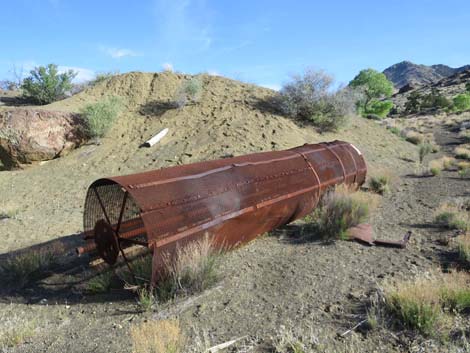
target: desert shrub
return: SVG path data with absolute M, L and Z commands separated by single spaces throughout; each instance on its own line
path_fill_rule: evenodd
M 97 73 L 95 77 L 89 84 L 93 86 L 101 82 L 107 81 L 108 80 L 114 76 L 117 75 L 117 72 L 100 72 L 102 73 Z
M 469 92 L 470 94 L 470 82 L 468 82 L 465 84 L 465 88 L 466 92 Z
M 463 168 L 458 171 L 459 176 L 463 179 L 467 179 L 470 178 L 470 168 Z
M 25 97 L 39 104 L 49 104 L 64 97 L 66 92 L 72 89 L 72 81 L 77 73 L 71 70 L 61 73 L 60 74 L 57 65 L 50 64 L 45 67 L 41 65 L 30 71 L 30 76 L 24 79 L 21 88 Z
M 166 270 L 168 283 L 166 286 L 167 295 L 176 295 L 180 294 L 187 295 L 203 291 L 213 285 L 217 280 L 217 270 L 220 254 L 215 248 L 207 235 L 203 239 L 189 243 L 183 247 L 178 248 L 174 259 L 168 257 L 166 260 Z M 160 295 L 165 294 L 160 291 Z
M 369 188 L 374 192 L 382 195 L 388 193 L 390 190 L 390 177 L 389 177 L 385 175 L 381 175 L 379 176 L 374 176 L 369 179 Z
M 458 135 L 462 142 L 467 144 L 470 143 L 470 131 L 466 130 L 462 130 L 464 131 L 460 131 Z
M 409 142 L 417 145 L 422 143 L 424 140 L 424 139 L 423 135 L 417 132 L 413 131 L 409 131 L 405 133 L 405 140 Z
M 179 321 L 175 320 L 165 320 L 153 321 L 154 320 L 131 326 L 130 331 L 133 349 L 133 353 L 182 353 L 184 349 L 186 339 L 180 329 Z
M 421 163 L 423 163 L 425 156 L 429 154 L 433 151 L 433 146 L 430 144 L 426 142 L 418 145 L 418 149 L 419 161 Z
M 349 190 L 339 188 L 326 194 L 323 198 L 320 204 L 315 210 L 312 215 L 314 229 L 316 233 L 326 240 L 347 239 L 347 230 L 352 227 L 357 225 L 365 221 L 369 214 L 369 208 L 366 201 L 354 197 Z
M 463 159 L 470 160 L 470 149 L 468 145 L 463 145 L 458 147 L 457 147 L 454 149 L 455 157 L 459 159 Z
M 358 93 L 350 89 L 342 89 L 334 91 L 332 88 L 333 80 L 330 76 L 321 71 L 314 71 L 310 70 L 301 75 L 297 75 L 293 77 L 292 81 L 282 87 L 277 103 L 281 111 L 285 114 L 294 118 L 311 123 L 321 131 L 335 131 L 345 126 L 349 116 L 353 115 L 355 111 L 355 104 Z
M 455 271 L 449 274 L 443 275 L 440 279 L 439 294 L 442 307 L 451 311 L 464 312 L 468 311 L 470 308 L 470 275 L 466 272 L 462 271 L 458 272 Z
M 454 163 L 454 159 L 449 157 L 441 157 L 443 158 L 436 159 L 429 162 L 429 168 L 432 174 L 434 175 L 438 175 L 443 170 L 449 170 L 453 167 Z
M 42 272 L 46 270 L 56 263 L 57 257 L 54 249 L 41 249 L 37 250 L 32 250 L 9 258 L 2 264 L 0 264 L 0 276 L 5 283 L 20 288 L 27 284 L 27 283 L 40 277 Z
M 470 265 L 470 234 L 465 234 L 457 239 L 457 243 L 459 255 L 459 259 L 463 262 Z
M 386 290 L 385 299 L 386 306 L 391 313 L 401 325 L 407 328 L 418 331 L 427 335 L 431 334 L 435 331 L 436 325 L 442 316 L 442 312 L 440 307 L 439 298 L 435 290 L 425 290 L 430 286 L 425 279 L 415 281 L 406 281 L 395 284 L 393 287 Z
M 399 281 L 392 284 L 386 283 L 384 287 L 385 301 L 387 307 L 389 311 L 400 325 L 420 332 L 426 335 L 437 335 L 442 323 L 445 323 L 445 317 L 454 312 L 460 312 L 467 311 L 470 307 L 470 275 L 465 272 L 453 272 L 449 273 L 430 273 L 422 274 L 415 279 Z
M 143 311 L 147 311 L 151 310 L 154 305 L 157 301 L 157 298 L 155 297 L 154 290 L 148 286 L 144 286 L 139 288 L 137 293 L 138 297 L 137 302 L 139 306 Z
M 430 172 L 433 176 L 437 176 L 441 174 L 439 173 L 443 170 L 438 167 L 430 167 Z
M 452 102 L 444 96 L 435 88 L 433 88 L 429 94 L 423 95 L 422 101 L 420 106 L 421 110 L 432 109 L 444 109 L 448 108 L 452 106 Z
M 455 165 L 457 166 L 458 170 L 469 169 L 470 169 L 470 161 L 458 161 L 460 162 L 456 162 Z
M 401 130 L 399 128 L 395 127 L 390 127 L 388 130 L 392 133 L 398 136 L 402 135 L 401 134 Z
M 190 102 L 195 103 L 200 100 L 203 88 L 203 83 L 201 77 L 195 76 L 191 78 L 184 81 L 181 85 L 177 93 L 175 104 L 177 107 L 182 108 Z
M 454 97 L 453 100 L 453 110 L 456 111 L 462 111 L 469 110 L 470 108 L 470 93 L 466 93 L 464 94 L 460 94 Z
M 434 219 L 434 223 L 439 226 L 449 229 L 456 229 L 464 231 L 469 229 L 470 226 L 469 221 L 469 216 L 466 203 L 456 200 L 453 202 L 446 202 L 442 203 L 437 211 L 436 211 Z
M 406 113 L 417 113 L 424 112 L 431 109 L 450 109 L 453 105 L 452 101 L 451 101 L 444 96 L 434 87 L 429 94 L 421 94 L 415 91 L 410 94 L 407 98 L 404 108 Z
M 102 293 L 109 291 L 112 285 L 114 277 L 114 272 L 112 271 L 107 271 L 103 273 L 95 276 L 88 280 L 86 287 L 86 290 L 91 293 L 95 294 Z
M 407 97 L 407 100 L 404 107 L 406 113 L 412 114 L 420 112 L 421 110 L 422 95 L 418 92 L 414 91 Z
M 85 122 L 85 126 L 87 134 L 90 138 L 96 138 L 103 137 L 112 125 L 122 110 L 122 102 L 120 98 L 115 96 L 111 96 L 96 103 L 87 105 L 81 112 Z

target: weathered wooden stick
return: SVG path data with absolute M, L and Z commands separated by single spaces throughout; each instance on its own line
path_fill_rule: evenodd
M 155 144 L 157 143 L 168 133 L 169 129 L 167 128 L 165 128 L 156 135 L 147 141 L 142 145 L 145 147 L 151 147 Z
M 215 353 L 230 346 L 234 344 L 238 341 L 247 337 L 248 336 L 245 336 L 229 341 L 226 342 L 212 347 L 207 350 L 206 353 Z

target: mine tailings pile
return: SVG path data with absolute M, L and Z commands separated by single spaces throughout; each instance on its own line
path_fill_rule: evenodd
M 156 284 L 163 268 L 166 256 L 174 255 L 177 248 L 207 235 L 215 246 L 226 249 L 245 243 L 264 233 L 303 217 L 310 213 L 318 204 L 322 195 L 329 189 L 339 184 L 360 186 L 364 183 L 367 170 L 364 158 L 359 150 L 350 143 L 338 141 L 328 143 L 308 144 L 283 151 L 267 152 L 173 167 L 137 174 L 99 179 L 90 186 L 86 197 L 84 213 L 84 234 L 87 244 L 77 250 L 79 254 L 90 252 L 97 254 L 109 264 L 114 264 L 121 253 L 125 260 L 125 248 L 139 245 L 149 248 L 153 252 L 152 273 L 152 284 Z

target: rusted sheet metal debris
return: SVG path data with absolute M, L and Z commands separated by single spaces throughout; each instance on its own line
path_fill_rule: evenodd
M 283 151 L 257 153 L 243 156 L 184 165 L 132 175 L 99 179 L 90 186 L 86 198 L 84 214 L 84 230 L 88 245 L 78 249 L 79 253 L 95 251 L 109 264 L 115 263 L 120 252 L 124 256 L 123 248 L 137 244 L 149 247 L 153 252 L 153 272 L 152 283 L 156 282 L 159 272 L 163 266 L 163 257 L 165 253 L 173 254 L 177 247 L 208 234 L 216 246 L 231 247 L 250 241 L 258 235 L 302 217 L 311 212 L 318 203 L 322 194 L 330 188 L 340 183 L 361 185 L 365 182 L 367 168 L 361 152 L 350 143 L 339 141 L 329 143 L 309 144 Z
M 377 245 L 387 247 L 405 248 L 411 236 L 411 231 L 407 232 L 402 240 L 398 241 L 378 239 L 373 239 L 373 230 L 371 224 L 360 224 L 352 228 L 348 229 L 348 235 L 350 239 L 354 240 L 370 245 Z

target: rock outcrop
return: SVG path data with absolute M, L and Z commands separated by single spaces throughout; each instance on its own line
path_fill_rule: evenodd
M 5 168 L 9 169 L 18 167 L 22 164 L 27 164 L 36 161 L 50 160 L 66 154 L 70 151 L 79 146 L 85 141 L 85 135 L 82 121 L 79 114 L 66 112 L 51 111 L 28 109 L 15 109 L 0 112 L 0 160 Z

